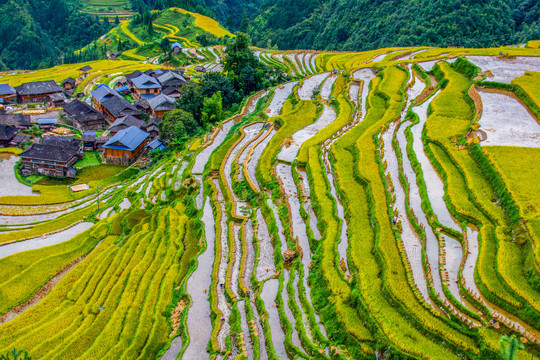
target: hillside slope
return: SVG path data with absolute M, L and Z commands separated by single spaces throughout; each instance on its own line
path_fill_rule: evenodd
M 485 47 L 521 42 L 539 37 L 538 1 L 516 1 L 488 0 L 479 2 L 466 0 L 454 0 L 443 2 L 436 2 L 425 0 L 379 0 L 375 1 L 329 0 L 310 1 L 304 0 L 279 0 L 274 3 L 267 2 L 252 23 L 252 37 L 258 46 L 267 46 L 269 40 L 281 49 L 302 49 L 311 48 L 331 50 L 365 50 L 391 46 L 413 46 L 417 45 Z
M 108 30 L 108 25 L 102 22 L 98 22 L 95 18 L 85 14 L 79 13 L 75 10 L 77 3 L 73 0 L 50 1 L 40 0 L 9 0 L 0 2 L 0 64 L 1 68 L 15 69 L 37 67 L 45 60 L 45 65 L 49 65 L 51 60 L 57 60 L 62 52 L 68 52 L 87 44 Z

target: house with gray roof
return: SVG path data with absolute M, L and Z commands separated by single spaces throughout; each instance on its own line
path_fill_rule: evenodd
M 147 101 L 149 102 L 152 112 L 155 116 L 162 117 L 165 113 L 169 111 L 176 110 L 175 102 L 176 100 L 175 98 L 162 94 L 161 94 Z
M 113 96 L 102 102 L 101 105 L 103 109 L 103 113 L 107 116 L 114 121 L 119 118 L 125 116 L 131 115 L 137 117 L 141 115 L 141 112 L 132 104 L 121 96 Z
M 18 114 L 0 113 L 0 125 L 14 126 L 15 127 L 20 129 L 24 129 L 28 128 L 32 126 L 31 120 L 31 116 L 29 115 Z
M 12 141 L 21 129 L 18 129 L 13 126 L 0 125 L 0 147 L 5 147 L 9 146 Z
M 138 128 L 141 128 L 146 123 L 142 120 L 138 119 L 131 115 L 121 117 L 114 121 L 111 125 L 108 130 L 112 136 L 113 135 L 114 135 L 120 131 L 132 126 L 134 126 Z
M 63 92 L 62 88 L 52 80 L 46 81 L 40 81 L 28 83 L 25 83 L 15 88 L 17 93 L 18 101 L 24 103 L 43 102 L 47 100 L 50 95 L 59 94 Z
M 20 155 L 23 165 L 22 171 L 23 175 L 32 174 L 39 174 L 60 177 L 75 177 L 76 172 L 73 166 L 78 160 L 82 158 L 82 153 L 80 149 L 81 141 L 72 137 L 51 136 L 47 136 L 42 139 L 41 143 L 34 143 L 24 151 Z
M 75 100 L 63 106 L 63 108 L 65 113 L 72 123 L 76 128 L 82 131 L 97 130 L 101 130 L 107 125 L 106 118 L 103 114 L 86 103 L 78 100 Z
M 8 103 L 15 102 L 16 100 L 16 92 L 10 84 L 4 83 L 5 84 L 0 84 L 0 103 Z

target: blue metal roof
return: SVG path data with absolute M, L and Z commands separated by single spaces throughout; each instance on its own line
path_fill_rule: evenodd
M 58 122 L 57 118 L 41 118 L 37 120 L 37 123 L 40 125 L 47 125 L 56 124 Z
M 118 92 L 121 92 L 129 90 L 129 87 L 127 86 L 122 86 L 116 89 Z
M 165 145 L 158 139 L 154 139 L 154 140 L 147 144 L 145 147 L 149 148 L 152 150 L 159 149 L 160 151 L 164 149 L 165 147 Z
M 139 89 L 146 89 L 161 88 L 161 86 L 158 81 L 154 78 L 145 74 L 142 74 L 136 78 L 132 79 L 132 82 L 135 87 Z
M 130 127 L 122 130 L 117 133 L 106 142 L 102 147 L 104 148 L 125 150 L 129 151 L 133 151 L 143 143 L 147 139 L 150 134 L 134 126 Z

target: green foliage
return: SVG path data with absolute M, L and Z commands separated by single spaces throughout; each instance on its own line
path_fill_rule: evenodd
M 219 91 L 213 95 L 209 98 L 205 98 L 203 102 L 203 106 L 201 120 L 204 125 L 214 123 L 218 121 L 221 115 L 222 111 L 222 101 L 221 92 Z
M 61 62 L 60 56 L 71 53 L 76 49 L 90 43 L 109 30 L 111 26 L 87 14 L 76 11 L 77 1 L 71 0 L 50 1 L 42 0 L 7 0 L 0 3 L 0 47 L 2 51 L 0 55 L 0 62 L 10 69 L 21 69 L 49 67 Z M 67 56 L 64 60 L 69 60 Z
M 398 46 L 448 46 L 487 47 L 510 44 L 538 38 L 540 27 L 538 19 L 539 7 L 534 1 L 520 2 L 506 2 L 502 0 L 490 0 L 464 3 L 458 0 L 441 2 L 408 0 L 404 1 L 390 0 L 376 2 L 347 0 L 341 1 L 278 0 L 264 4 L 259 14 L 251 23 L 251 33 L 257 46 L 265 47 L 269 39 L 281 49 L 315 49 L 355 51 Z
M 27 354 L 29 353 L 25 351 L 24 350 L 24 354 L 23 354 L 23 350 L 18 350 L 14 347 L 13 349 L 5 354 L 0 354 L 0 360 L 30 360 L 33 358 Z M 22 354 L 23 356 L 21 357 Z

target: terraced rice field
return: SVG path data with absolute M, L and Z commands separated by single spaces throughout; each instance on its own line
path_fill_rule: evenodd
M 511 67 L 485 50 L 461 50 L 471 62 L 459 57 L 458 49 L 402 48 L 359 53 L 271 52 L 260 48 L 253 51 L 258 60 L 287 71 L 297 79 L 251 96 L 240 113 L 222 123 L 188 148 L 113 188 L 97 202 L 94 195 L 37 209 L 29 205 L 3 205 L 0 222 L 7 230 L 0 237 L 22 240 L 23 231 L 32 231 L 32 239 L 0 247 L 0 354 L 15 346 L 27 350 L 34 358 L 202 359 L 498 359 L 500 337 L 513 334 L 525 346 L 517 351 L 516 359 L 540 359 L 539 225 L 537 166 L 540 160 L 536 85 L 524 71 L 535 71 L 536 58 L 515 58 Z M 41 238 L 48 225 L 68 217 L 73 224 L 82 210 L 87 221 Z M 480 76 L 490 70 L 495 77 Z

